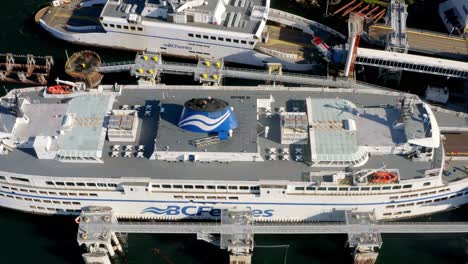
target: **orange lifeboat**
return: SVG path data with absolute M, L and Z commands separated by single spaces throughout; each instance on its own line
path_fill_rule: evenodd
M 67 85 L 54 85 L 56 86 L 51 86 L 47 88 L 47 92 L 50 94 L 69 94 L 71 93 L 70 89 L 71 87 Z
M 374 183 L 392 183 L 397 181 L 398 177 L 396 174 L 386 171 L 378 171 L 380 172 L 376 172 L 371 175 L 371 182 Z

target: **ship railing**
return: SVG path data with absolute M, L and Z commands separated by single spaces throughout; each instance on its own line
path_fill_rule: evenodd
M 344 35 L 333 29 L 329 27 L 312 20 L 307 19 L 303 17 L 299 16 L 286 12 L 276 9 L 270 8 L 269 11 L 269 16 L 268 14 L 269 20 L 270 20 L 274 21 L 274 17 L 282 19 L 289 20 L 295 22 L 299 24 L 306 24 L 306 26 L 312 26 L 319 29 L 329 33 L 332 35 L 339 37 L 343 39 L 346 39 Z

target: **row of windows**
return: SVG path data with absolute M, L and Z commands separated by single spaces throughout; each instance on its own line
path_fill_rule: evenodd
M 308 187 L 300 186 L 296 186 L 295 189 L 297 191 L 374 191 L 389 190 L 408 189 L 412 187 L 411 183 L 408 185 L 384 186 L 362 187 L 326 187 L 306 186 Z
M 53 208 L 46 208 L 38 206 L 30 206 L 30 208 L 36 210 L 36 209 L 41 210 L 46 210 L 56 212 L 69 212 L 78 213 L 82 211 L 78 209 L 69 209 Z
M 259 190 L 259 186 L 242 186 L 228 185 L 230 186 L 222 185 L 192 185 L 172 184 L 174 185 L 166 184 L 154 184 L 153 183 L 152 188 L 157 189 L 169 189 L 190 190 L 194 189 L 201 190 L 216 190 L 214 189 L 221 190 L 242 191 L 257 191 Z
M 10 177 L 11 180 L 16 181 L 28 183 L 30 182 L 29 179 L 17 177 Z M 0 176 L 0 180 L 5 181 L 6 181 L 6 177 L 4 176 Z
M 71 196 L 81 196 L 86 197 L 91 196 L 96 197 L 99 196 L 95 193 L 85 193 L 59 192 L 43 191 L 39 191 L 28 189 L 19 188 L 19 189 L 14 187 L 2 186 L 3 189 L 14 191 L 19 191 L 27 193 L 37 194 L 52 195 Z
M 462 196 L 463 195 L 468 195 L 468 190 L 467 192 L 455 194 L 448 197 L 436 198 L 438 199 L 422 201 L 416 203 L 416 205 L 420 205 L 425 204 L 433 203 L 450 199 Z M 406 204 L 392 205 L 387 205 L 386 208 L 388 209 L 406 207 L 410 207 L 415 205 L 414 203 L 404 203 Z
M 142 32 L 143 30 L 143 28 L 141 27 L 133 26 L 121 25 L 115 24 L 111 24 L 103 23 L 103 26 L 106 27 L 121 29 L 134 31 L 138 31 Z
M 400 198 L 400 199 L 411 198 L 418 197 L 418 194 L 413 194 L 409 195 L 403 195 L 399 197 L 397 196 L 392 196 L 388 199 L 393 200 Z M 432 192 L 427 192 L 421 193 L 419 194 L 420 196 L 431 195 L 436 194 L 437 192 L 437 191 L 430 191 Z M 450 188 L 445 188 L 447 189 L 442 189 L 438 191 L 438 192 L 439 193 L 447 192 L 450 191 Z
M 191 199 L 206 200 L 204 199 L 211 200 L 239 200 L 239 197 L 233 196 L 225 197 L 227 196 L 191 196 L 187 196 L 175 195 L 174 198 L 177 199 Z
M 392 214 L 395 215 L 410 214 L 411 212 L 411 210 L 406 210 L 408 211 L 399 211 L 394 213 L 388 212 L 383 214 L 383 216 L 391 216 Z
M 195 38 L 210 40 L 224 41 L 225 42 L 242 44 L 247 45 L 247 44 L 252 46 L 255 42 L 253 41 L 241 40 L 230 38 L 220 37 L 204 35 L 198 34 L 188 33 L 188 37 Z
M 71 205 L 81 205 L 81 203 L 80 202 L 72 201 L 67 201 L 49 200 L 44 199 L 46 200 L 28 198 L 24 198 L 20 196 L 11 195 L 7 195 L 3 194 L 0 193 L 0 197 L 5 197 L 17 200 L 22 200 L 31 202 L 42 203 L 56 204 Z
M 116 188 L 117 186 L 117 184 L 113 183 L 99 183 L 85 182 L 87 183 L 81 182 L 60 182 L 46 181 L 46 184 L 52 186 L 63 186 L 76 187 L 74 186 L 81 187 L 107 187 Z
M 189 53 L 198 54 L 204 55 L 208 55 L 208 56 L 211 54 L 202 52 L 194 51 L 190 50 Z

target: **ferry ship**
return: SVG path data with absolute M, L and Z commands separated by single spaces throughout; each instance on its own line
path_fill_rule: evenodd
M 468 202 L 467 161 L 446 158 L 440 127 L 467 127 L 468 119 L 466 115 L 437 111 L 414 95 L 375 89 L 339 89 L 271 86 L 249 87 L 164 86 L 126 86 L 115 84 L 88 90 L 65 87 L 62 94 L 43 86 L 13 90 L 0 99 L 0 206 L 38 214 L 78 215 L 83 208 L 98 206 L 112 207 L 118 218 L 175 220 L 184 219 L 217 219 L 224 208 L 249 209 L 257 221 L 341 221 L 345 210 L 373 212 L 378 220 L 388 220 L 425 215 L 457 207 Z
M 91 0 L 87 1 L 67 0 L 54 0 L 52 5 L 38 12 L 36 19 L 43 28 L 57 38 L 74 43 L 88 45 L 130 50 L 159 52 L 165 55 L 196 59 L 200 58 L 217 59 L 223 58 L 227 62 L 252 65 L 262 67 L 269 63 L 281 63 L 284 69 L 295 71 L 306 71 L 317 68 L 319 64 L 315 62 L 319 54 L 312 42 L 314 31 L 305 23 L 306 19 L 289 14 L 276 22 L 267 24 L 270 10 L 270 0 L 105 0 Z M 325 41 L 331 34 L 323 34 Z M 325 32 L 318 28 L 316 31 Z M 282 21 L 287 24 L 278 23 Z

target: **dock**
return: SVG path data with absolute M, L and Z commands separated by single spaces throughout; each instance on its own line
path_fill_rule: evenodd
M 364 212 L 342 211 L 343 219 L 339 222 L 255 222 L 249 208 L 230 208 L 221 210 L 221 218 L 217 221 L 204 222 L 184 221 L 145 222 L 141 220 L 131 220 L 117 219 L 116 213 L 109 207 L 92 207 L 83 209 L 79 218 L 79 225 L 77 239 L 79 245 L 85 245 L 88 251 L 82 255 L 86 263 L 105 264 L 111 263 L 111 257 L 115 256 L 117 251 L 124 253 L 117 234 L 196 234 L 197 238 L 216 245 L 230 253 L 230 263 L 250 263 L 254 246 L 254 234 L 347 234 L 349 247 L 353 250 L 354 263 L 375 263 L 378 256 L 378 251 L 383 243 L 381 234 L 422 233 L 468 233 L 468 222 L 458 222 L 441 223 L 433 222 L 377 222 L 372 212 Z
M 43 85 L 47 83 L 47 79 L 54 64 L 54 59 L 50 56 L 35 56 L 30 54 L 26 55 L 15 55 L 11 53 L 4 54 L 0 54 L 0 82 L 22 83 L 32 85 Z

